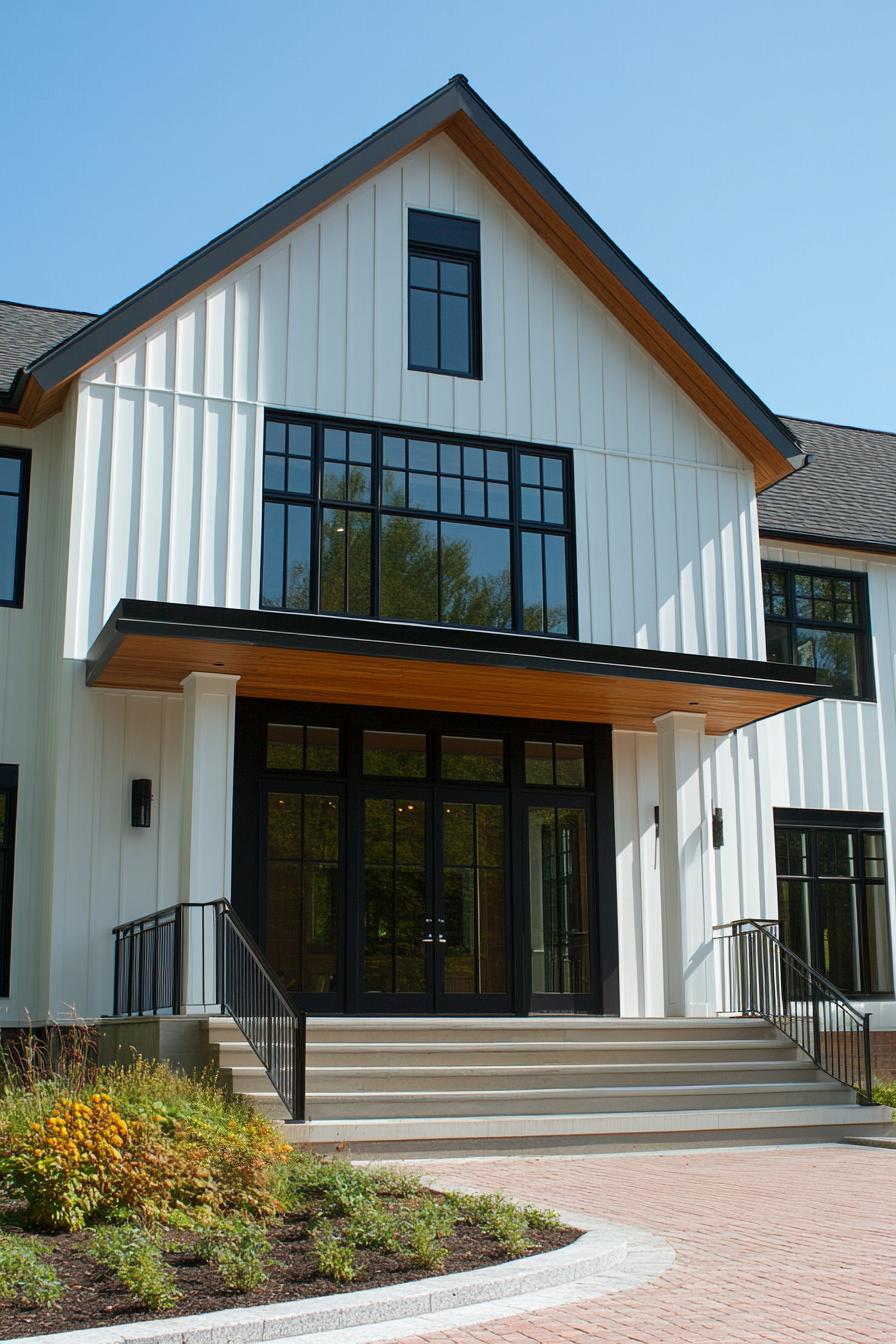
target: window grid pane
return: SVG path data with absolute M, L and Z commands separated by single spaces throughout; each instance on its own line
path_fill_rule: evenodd
M 26 458 L 21 454 L 9 452 L 0 452 L 0 605 L 17 605 L 21 603 L 23 578 L 21 571 L 23 556 L 23 537 L 26 520 L 25 514 L 27 473 Z
M 763 601 L 767 661 L 816 668 L 818 683 L 830 685 L 832 695 L 850 698 L 862 698 L 870 695 L 870 637 L 867 623 L 866 578 L 835 573 L 822 573 L 783 566 L 763 565 Z
M 560 451 L 531 452 L 515 445 L 483 444 L 316 421 L 268 420 L 265 433 L 263 527 L 260 606 L 269 609 L 304 611 L 565 636 L 571 634 L 566 456 Z M 523 523 L 523 493 L 534 489 L 539 509 L 549 520 Z

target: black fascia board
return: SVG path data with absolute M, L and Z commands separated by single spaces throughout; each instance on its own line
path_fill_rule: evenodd
M 508 633 L 429 626 L 336 616 L 210 607 L 133 599 L 121 599 L 87 654 L 86 684 L 94 685 L 127 635 L 222 643 L 461 664 L 474 664 L 690 684 L 784 693 L 796 691 L 818 699 L 830 694 L 829 686 L 817 684 L 815 670 L 760 661 L 592 644 Z
M 189 295 L 299 221 L 305 215 L 462 110 L 550 206 L 795 469 L 805 460 L 797 438 L 743 381 L 633 262 L 629 259 L 461 75 L 457 77 L 352 148 L 180 262 L 30 366 L 29 371 L 46 391 Z
M 840 549 L 888 555 L 896 554 L 896 544 L 864 538 L 844 537 L 832 534 L 797 531 L 759 526 L 760 541 L 776 541 L 817 546 L 829 549 Z

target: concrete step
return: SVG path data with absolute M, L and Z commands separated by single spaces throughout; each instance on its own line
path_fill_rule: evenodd
M 472 1066 L 370 1067 L 365 1069 L 315 1066 L 307 1071 L 308 1091 L 362 1094 L 394 1091 L 430 1093 L 551 1087 L 617 1087 L 630 1085 L 635 1081 L 694 1086 L 704 1083 L 798 1083 L 826 1081 L 827 1076 L 807 1059 L 800 1061 L 746 1062 L 736 1066 L 718 1062 L 697 1064 L 609 1065 Z M 248 1049 L 237 1064 L 229 1056 L 224 1066 L 233 1081 L 234 1090 L 265 1090 L 266 1073 Z
M 879 1135 L 888 1132 L 891 1111 L 885 1107 L 864 1107 L 849 1103 L 840 1105 L 620 1112 L 599 1115 L 574 1113 L 527 1116 L 467 1116 L 393 1119 L 311 1120 L 303 1124 L 282 1126 L 284 1139 L 325 1153 L 338 1150 L 356 1158 L 391 1159 L 428 1156 L 500 1155 L 607 1152 L 761 1144 L 834 1142 L 848 1134 Z
M 439 1092 L 325 1093 L 310 1089 L 307 1094 L 307 1110 L 310 1119 L 418 1117 L 533 1115 L 662 1111 L 792 1106 L 839 1105 L 852 1101 L 852 1092 L 830 1079 L 827 1083 L 738 1084 L 683 1086 L 627 1086 L 612 1088 L 548 1088 Z
M 375 1017 L 308 1018 L 307 1042 L 314 1045 L 373 1041 L 379 1045 L 418 1042 L 429 1044 L 443 1042 L 454 1044 L 479 1042 L 489 1044 L 497 1040 L 526 1042 L 587 1041 L 623 1042 L 664 1041 L 671 1035 L 686 1041 L 738 1039 L 746 1033 L 755 1039 L 774 1039 L 776 1032 L 771 1025 L 757 1019 L 617 1019 L 601 1017 L 544 1015 L 535 1017 L 441 1018 Z
M 423 1067 L 437 1063 L 486 1066 L 508 1062 L 539 1066 L 562 1062 L 570 1064 L 644 1064 L 722 1062 L 737 1060 L 796 1060 L 801 1052 L 784 1037 L 773 1038 L 748 1038 L 726 1041 L 688 1041 L 672 1037 L 665 1041 L 580 1042 L 564 1040 L 467 1042 L 369 1042 L 363 1045 L 353 1042 L 309 1043 L 307 1049 L 308 1067 L 337 1067 L 362 1068 L 389 1063 L 410 1067 Z

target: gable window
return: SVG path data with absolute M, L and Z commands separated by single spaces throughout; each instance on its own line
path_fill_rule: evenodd
M 866 576 L 842 571 L 829 571 L 763 563 L 762 570 L 767 657 L 770 662 L 789 663 L 817 669 L 819 682 L 828 682 L 833 696 L 849 698 L 872 698 L 873 690 Z
M 479 265 L 479 221 L 411 209 L 408 218 L 408 361 L 411 369 L 475 378 L 481 378 L 481 311 Z
M 0 606 L 21 607 L 23 602 L 25 557 L 30 466 L 30 453 L 6 448 L 0 448 Z
M 380 426 L 290 419 L 277 415 L 268 417 L 265 433 L 261 607 L 563 636 L 574 634 L 570 452 L 408 433 Z
M 781 936 L 786 945 L 826 976 L 844 993 L 855 997 L 893 993 L 893 973 L 887 888 L 883 818 L 879 814 L 821 813 L 775 810 L 775 828 L 778 901 Z
M 10 990 L 10 965 L 12 914 L 14 850 L 18 772 L 18 766 L 0 765 L 0 997 L 8 997 Z

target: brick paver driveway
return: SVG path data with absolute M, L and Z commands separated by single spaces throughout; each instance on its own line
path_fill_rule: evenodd
M 602 1341 L 606 1344 L 768 1344 L 885 1344 L 896 1342 L 896 1151 L 832 1145 L 818 1147 L 584 1158 L 527 1158 L 434 1164 L 429 1170 L 433 1180 L 545 1202 L 649 1229 L 670 1241 L 678 1256 L 672 1267 L 653 1283 L 588 1302 L 416 1338 L 447 1344 L 516 1344 Z

